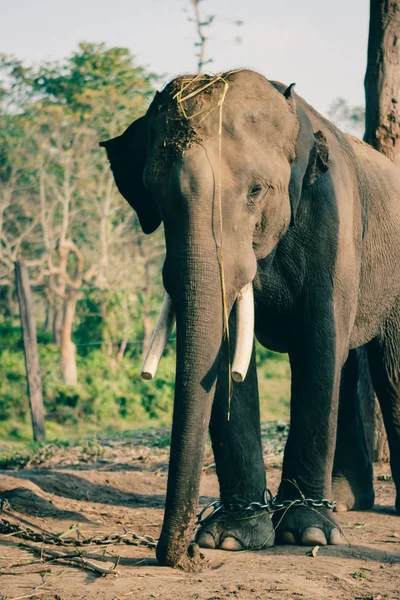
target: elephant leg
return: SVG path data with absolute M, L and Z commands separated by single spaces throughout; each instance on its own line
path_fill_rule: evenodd
M 342 370 L 339 399 L 338 427 L 332 479 L 332 492 L 333 498 L 336 502 L 336 511 L 341 512 L 349 510 L 364 510 L 372 508 L 374 502 L 373 473 L 372 464 L 368 452 L 361 414 L 360 397 L 358 391 L 359 367 L 359 350 L 355 349 L 350 351 L 348 358 Z
M 211 416 L 210 431 L 220 489 L 220 498 L 223 503 L 247 506 L 252 502 L 261 502 L 266 485 L 266 472 L 263 459 L 261 437 L 258 387 L 254 346 L 250 364 L 246 378 L 242 383 L 231 382 L 230 414 L 228 419 L 228 383 L 230 375 L 228 367 L 234 345 L 235 331 L 235 310 L 230 319 L 230 354 L 226 343 L 221 353 L 221 364 Z M 217 514 L 205 522 L 196 537 L 200 547 L 217 548 L 228 550 L 258 549 L 273 545 L 274 535 L 271 518 L 265 510 L 255 511 L 234 510 Z
M 400 513 L 400 301 L 399 299 L 393 319 L 388 320 L 385 329 L 379 337 L 371 341 L 368 346 L 368 356 L 372 380 L 381 408 L 389 445 L 392 475 L 396 488 L 396 511 Z
M 278 543 L 309 545 L 321 545 L 342 543 L 342 537 L 330 507 L 317 505 L 324 499 L 332 500 L 332 474 L 336 437 L 341 370 L 346 356 L 346 345 L 336 334 L 333 313 L 329 314 L 329 307 L 325 307 L 321 304 L 312 314 L 308 314 L 296 323 L 296 334 L 293 338 L 289 348 L 289 352 L 292 374 L 291 417 L 289 434 L 284 454 L 282 479 L 278 493 L 278 501 L 291 501 L 292 503 L 274 513 L 273 520 L 276 530 L 276 539 Z M 301 505 L 304 498 L 315 500 L 315 506 Z

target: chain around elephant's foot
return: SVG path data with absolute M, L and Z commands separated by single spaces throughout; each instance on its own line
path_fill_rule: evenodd
M 268 513 L 264 510 L 260 511 L 229 511 L 221 513 L 217 513 L 205 521 L 202 525 L 196 536 L 196 541 L 200 547 L 225 550 L 229 551 L 252 550 L 257 550 L 269 547 L 273 545 L 275 536 L 271 519 Z
M 333 517 L 331 510 L 324 507 L 317 508 L 309 506 L 293 506 L 280 511 L 275 512 L 273 518 L 273 522 L 276 529 L 276 544 L 287 544 L 311 546 L 317 545 L 321 546 L 328 545 L 337 545 L 345 543 L 344 537 L 341 533 L 339 526 Z

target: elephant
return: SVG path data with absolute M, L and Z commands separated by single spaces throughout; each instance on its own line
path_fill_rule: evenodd
M 338 544 L 343 541 L 330 501 L 336 500 L 337 510 L 370 509 L 374 502 L 373 477 L 361 419 L 358 386 L 360 352 L 367 352 L 373 384 L 381 405 L 391 454 L 391 467 L 397 494 L 396 510 L 400 512 L 400 171 L 385 157 L 356 138 L 343 133 L 296 94 L 293 87 L 274 82 L 253 71 L 241 69 L 214 76 L 179 76 L 156 94 L 146 114 L 132 123 L 122 135 L 100 144 L 105 147 L 117 188 L 136 212 L 144 233 L 151 234 L 163 223 L 167 250 L 162 275 L 166 293 L 162 312 L 143 371 L 144 378 L 152 378 L 176 318 L 176 377 L 166 504 L 157 557 L 161 565 L 175 566 L 186 555 L 195 526 L 206 434 L 210 433 L 220 490 L 220 509 L 202 523 L 196 539 L 200 547 L 228 550 L 257 549 L 277 543 L 312 545 Z M 283 458 L 282 477 L 276 501 L 287 508 L 274 513 L 273 518 L 261 507 L 267 483 L 261 443 L 259 402 L 254 337 L 266 348 L 289 355 L 291 374 L 290 428 Z

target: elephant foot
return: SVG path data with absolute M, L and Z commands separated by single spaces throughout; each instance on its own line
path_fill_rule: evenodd
M 333 477 L 332 486 L 332 495 L 336 503 L 336 512 L 344 512 L 352 510 L 368 510 L 373 507 L 375 498 L 372 477 L 372 473 L 361 480 L 359 475 L 355 476 L 351 474 L 344 473 Z
M 319 508 L 315 508 L 306 506 L 294 506 L 285 511 L 279 511 L 274 514 L 273 519 L 276 529 L 276 544 L 286 544 L 310 546 L 338 545 L 344 543 L 344 539 L 336 522 L 330 510 L 323 507 Z
M 241 511 L 237 512 L 227 512 L 222 514 L 218 513 L 206 521 L 202 526 L 196 536 L 196 541 L 201 548 L 219 549 L 229 551 L 252 550 L 257 550 L 268 547 L 273 546 L 274 542 L 274 532 L 271 520 L 269 514 L 264 511 Z

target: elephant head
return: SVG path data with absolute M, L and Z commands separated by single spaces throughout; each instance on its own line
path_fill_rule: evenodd
M 326 169 L 326 156 L 321 155 L 319 140 L 314 135 L 309 119 L 296 103 L 292 87 L 286 89 L 253 72 L 243 70 L 225 74 L 219 77 L 181 77 L 174 80 L 154 99 L 146 115 L 132 124 L 120 137 L 104 142 L 118 189 L 137 212 L 143 230 L 150 234 L 163 220 L 166 240 L 166 257 L 163 270 L 166 298 L 144 371 L 144 377 L 152 377 L 167 340 L 175 314 L 177 326 L 177 355 L 174 408 L 167 496 L 163 527 L 157 551 L 159 563 L 173 566 L 179 561 L 189 544 L 195 522 L 203 455 L 227 317 L 237 300 L 238 344 L 232 371 L 235 386 L 245 377 L 252 347 L 254 311 L 251 285 L 257 271 L 257 260 L 270 254 L 291 225 L 295 226 L 302 194 Z

